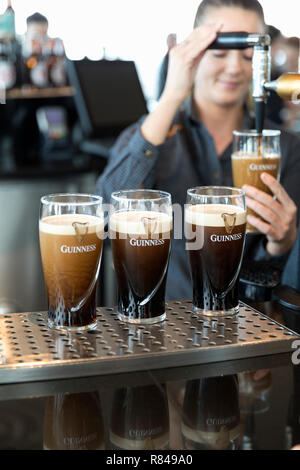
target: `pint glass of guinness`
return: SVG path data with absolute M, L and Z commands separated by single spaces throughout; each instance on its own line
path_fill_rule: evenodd
M 193 298 L 194 310 L 199 313 L 210 316 L 234 314 L 239 308 L 237 282 L 241 265 L 245 239 L 246 223 L 245 194 L 241 189 L 226 187 L 200 187 L 188 190 L 185 211 L 185 223 L 186 247 L 189 255 L 193 287 Z
M 280 160 L 281 156 L 280 143 L 280 138 L 281 132 L 278 130 L 265 130 L 260 134 L 253 130 L 248 131 L 234 131 L 232 162 L 233 183 L 235 187 L 240 188 L 247 184 L 252 186 L 271 195 L 271 190 L 261 181 L 261 173 L 266 172 L 279 179 L 280 173 Z M 252 226 L 248 222 L 247 227 L 247 232 L 255 232 L 258 230 Z M 247 215 L 258 215 L 253 211 L 247 208 Z
M 172 228 L 172 211 L 170 194 L 164 192 L 151 190 L 127 190 L 113 193 L 111 199 L 111 209 L 109 227 L 114 264 L 118 288 L 118 315 L 120 320 L 132 323 L 144 323 L 149 324 L 165 320 L 165 289 L 169 258 Z
M 100 266 L 103 242 L 104 224 L 104 218 L 102 210 L 102 198 L 98 196 L 81 194 L 55 194 L 42 197 L 41 200 L 39 228 L 41 255 L 48 299 L 49 326 L 59 329 L 80 330 L 90 329 L 96 327 L 96 288 Z

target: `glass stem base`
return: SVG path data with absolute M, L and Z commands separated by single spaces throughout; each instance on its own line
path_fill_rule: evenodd
M 193 307 L 193 311 L 198 314 L 211 317 L 223 316 L 232 315 L 236 315 L 239 311 L 239 305 L 237 305 L 237 306 L 230 309 L 222 310 L 215 310 L 203 309 L 195 306 Z
M 123 313 L 118 312 L 118 317 L 120 321 L 129 323 L 134 324 L 152 324 L 164 321 L 166 317 L 166 313 L 165 312 L 161 315 L 150 318 L 145 318 L 139 319 L 133 318 L 123 314 Z
M 72 326 L 58 325 L 53 322 L 54 321 L 48 320 L 48 324 L 49 328 L 58 330 L 62 331 L 66 331 L 73 332 L 89 330 L 94 329 L 97 327 L 97 320 L 87 325 L 77 326 Z

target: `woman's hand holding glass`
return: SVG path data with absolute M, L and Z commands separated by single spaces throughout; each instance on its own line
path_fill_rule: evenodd
M 247 196 L 246 201 L 248 207 L 256 212 L 261 218 L 252 215 L 247 218 L 248 222 L 255 227 L 261 232 L 266 235 L 267 239 L 266 249 L 269 254 L 276 256 L 283 254 L 291 249 L 296 239 L 297 233 L 297 208 L 295 204 L 283 187 L 274 177 L 267 173 L 261 175 L 262 182 L 269 187 L 275 198 L 251 186 L 247 185 L 243 187 Z

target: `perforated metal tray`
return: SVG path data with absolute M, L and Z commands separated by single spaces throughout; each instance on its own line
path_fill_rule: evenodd
M 110 308 L 100 308 L 97 312 L 98 328 L 88 332 L 70 333 L 48 329 L 46 312 L 0 315 L 0 384 L 27 382 L 33 381 L 115 374 L 129 372 L 195 365 L 283 353 L 292 352 L 291 343 L 300 336 L 241 302 L 239 314 L 233 317 L 225 317 L 208 319 L 193 312 L 191 301 L 177 301 L 167 303 L 167 320 L 152 326 L 133 326 L 119 321 L 114 310 Z

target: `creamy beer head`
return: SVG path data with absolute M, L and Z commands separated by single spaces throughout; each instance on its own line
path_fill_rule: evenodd
M 72 236 L 88 234 L 96 234 L 102 238 L 104 229 L 104 218 L 89 215 L 79 214 L 64 214 L 66 215 L 50 216 L 46 217 L 39 221 L 39 225 L 40 231 L 50 234 L 57 235 Z
M 115 212 L 110 218 L 110 230 L 124 236 L 132 235 L 136 235 L 147 238 L 148 236 L 152 237 L 161 234 L 170 234 L 172 229 L 172 218 L 170 215 L 163 212 L 149 211 L 122 211 L 120 212 Z
M 194 204 L 196 205 L 191 205 L 186 209 L 185 218 L 186 223 L 193 225 L 209 227 L 223 227 L 228 228 L 229 231 L 236 226 L 241 225 L 246 223 L 246 213 L 243 208 L 235 205 L 215 204 Z

